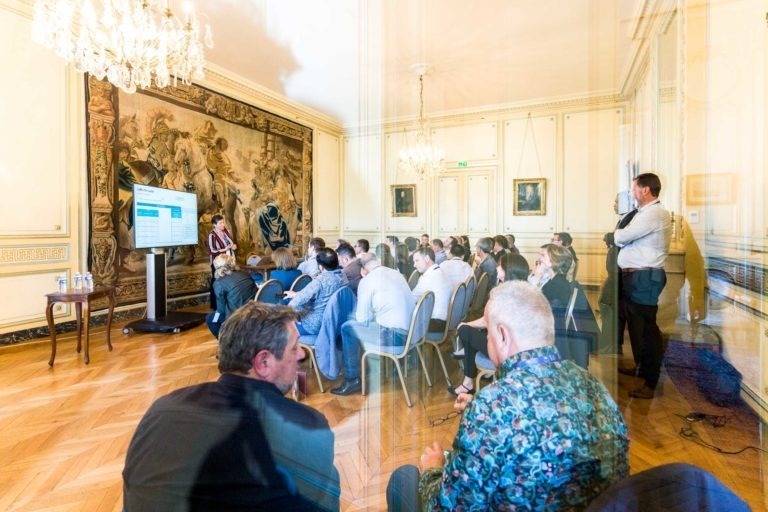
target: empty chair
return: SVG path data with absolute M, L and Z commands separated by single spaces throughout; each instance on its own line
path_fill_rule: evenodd
M 369 355 L 376 355 L 394 360 L 394 362 L 408 407 L 413 407 L 409 396 L 401 368 L 400 361 L 405 358 L 411 349 L 416 349 L 427 383 L 431 387 L 431 381 L 427 372 L 421 348 L 425 338 L 435 301 L 433 292 L 428 291 L 423 294 L 417 303 L 413 312 L 405 344 L 401 347 L 383 347 L 376 343 L 363 343 L 364 351 L 361 360 L 362 376 L 362 394 L 366 395 L 366 360 Z
M 312 277 L 306 274 L 303 274 L 297 277 L 290 287 L 290 291 L 299 292 L 305 287 L 312 281 Z
M 419 280 L 420 276 L 420 274 L 418 270 L 413 270 L 410 275 L 408 279 L 408 284 L 411 290 L 413 290 L 416 286 Z
M 284 291 L 282 284 L 275 279 L 269 279 L 260 286 L 254 298 L 255 301 L 273 304 L 277 304 L 282 300 Z
M 442 368 L 448 386 L 451 386 L 449 377 L 440 348 L 440 345 L 449 338 L 449 334 L 455 331 L 463 316 L 462 316 L 466 292 L 466 288 L 465 283 L 461 282 L 455 286 L 449 303 L 444 330 L 437 332 L 428 332 L 426 336 L 426 343 L 434 348 L 436 352 Z
M 337 351 L 337 341 L 341 335 L 341 325 L 348 320 L 355 308 L 355 297 L 349 286 L 344 286 L 335 292 L 331 297 L 324 311 L 319 333 L 315 335 L 303 335 L 299 337 L 298 345 L 310 355 L 311 366 L 315 372 L 321 394 L 324 390 L 321 378 L 321 372 L 329 378 L 334 380 L 339 374 L 339 366 Z

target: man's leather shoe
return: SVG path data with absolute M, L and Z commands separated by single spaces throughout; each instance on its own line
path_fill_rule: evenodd
M 639 368 L 637 367 L 618 367 L 618 372 L 624 375 L 626 375 L 634 377 L 639 377 L 638 372 Z
M 353 379 L 346 379 L 341 386 L 335 388 L 331 390 L 331 394 L 342 396 L 346 396 L 352 394 L 360 393 L 362 389 L 361 382 L 359 378 Z
M 629 396 L 633 398 L 644 399 L 650 399 L 654 398 L 655 391 L 648 386 L 644 386 L 636 389 L 629 392 Z

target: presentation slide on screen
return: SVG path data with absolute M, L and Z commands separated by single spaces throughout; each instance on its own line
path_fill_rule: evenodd
M 134 184 L 134 228 L 136 248 L 156 248 L 186 245 L 194 245 L 198 243 L 197 214 L 197 203 L 195 194 Z

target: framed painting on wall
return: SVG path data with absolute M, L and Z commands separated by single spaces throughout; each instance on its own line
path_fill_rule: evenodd
M 515 195 L 514 204 L 514 215 L 546 215 L 546 178 L 536 178 L 532 179 L 514 179 L 514 191 Z
M 417 217 L 416 198 L 416 184 L 408 184 L 406 185 L 391 185 L 392 195 L 392 217 Z

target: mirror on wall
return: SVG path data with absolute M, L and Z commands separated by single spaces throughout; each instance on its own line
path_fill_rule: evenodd
M 657 139 L 656 168 L 662 177 L 666 177 L 662 193 L 662 197 L 668 208 L 676 212 L 680 212 L 680 178 L 681 174 L 680 161 L 681 151 L 680 128 L 680 111 L 678 74 L 679 64 L 679 47 L 677 23 L 678 14 L 672 14 L 657 38 L 657 124 Z

